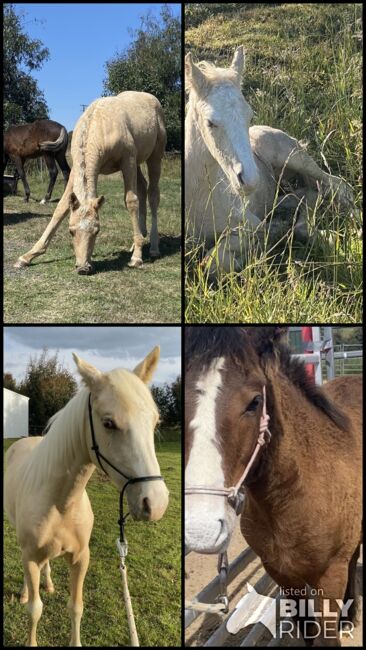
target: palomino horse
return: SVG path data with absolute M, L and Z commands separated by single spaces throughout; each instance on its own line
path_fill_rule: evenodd
M 91 260 L 96 237 L 100 229 L 98 211 L 104 201 L 104 196 L 97 197 L 98 174 L 110 174 L 121 171 L 124 179 L 125 202 L 132 220 L 134 236 L 133 253 L 129 266 L 138 267 L 142 265 L 142 249 L 143 239 L 146 235 L 146 200 L 148 196 L 152 217 L 150 244 L 150 255 L 156 258 L 159 254 L 159 240 L 157 226 L 157 212 L 160 200 L 159 185 L 162 159 L 166 143 L 166 135 L 161 105 L 154 96 L 143 92 L 126 91 L 114 97 L 107 97 L 94 101 L 78 120 L 73 135 L 71 147 L 73 166 L 68 184 L 49 224 L 41 237 L 31 250 L 19 258 L 14 267 L 19 268 L 29 265 L 32 260 L 45 252 L 55 232 L 64 218 L 70 212 L 69 228 L 73 243 L 76 260 L 76 269 L 79 274 L 88 274 L 92 271 Z M 149 178 L 148 188 L 140 167 L 145 161 L 147 165 Z
M 236 521 L 236 513 L 241 512 L 241 531 L 248 543 L 259 556 L 268 574 L 282 587 L 288 589 L 316 588 L 320 608 L 329 600 L 330 611 L 340 613 L 335 600 L 355 599 L 348 614 L 351 620 L 356 618 L 355 573 L 361 537 L 361 435 L 362 380 L 360 376 L 339 377 L 321 388 L 311 383 L 303 364 L 290 356 L 288 347 L 280 340 L 284 328 L 266 326 L 262 327 L 189 327 L 186 340 L 185 423 L 185 541 L 187 548 L 200 553 L 223 553 L 227 547 Z M 338 619 L 325 614 L 313 623 L 322 631 L 313 645 L 339 645 Z
M 24 162 L 30 158 L 43 157 L 49 173 L 50 181 L 45 197 L 40 203 L 43 204 L 50 200 L 58 173 L 57 162 L 62 172 L 66 188 L 70 173 L 70 168 L 66 159 L 66 152 L 68 144 L 68 134 L 66 128 L 55 121 L 44 119 L 28 124 L 9 127 L 4 134 L 4 171 L 9 159 L 13 161 L 17 168 L 17 172 L 23 183 L 25 194 L 24 201 L 28 202 L 30 195 L 30 191 L 24 168 Z
M 282 131 L 266 126 L 249 126 L 254 113 L 242 94 L 240 86 L 244 65 L 244 51 L 242 46 L 236 50 L 231 66 L 227 69 L 219 68 L 206 62 L 194 64 L 190 53 L 185 57 L 185 81 L 189 96 L 185 125 L 185 195 L 187 234 L 194 243 L 202 242 L 207 250 L 212 246 L 211 270 L 214 275 L 217 264 L 224 270 L 241 269 L 245 260 L 247 245 L 255 233 L 263 239 L 263 227 L 266 217 L 271 217 L 269 232 L 271 242 L 276 242 L 289 230 L 294 220 L 294 238 L 303 241 L 308 239 L 307 216 L 309 209 L 313 209 L 321 196 L 331 196 L 341 208 L 349 211 L 353 205 L 352 190 L 345 182 L 322 171 L 296 140 Z M 298 187 L 286 195 L 282 190 L 283 181 Z
M 74 355 L 79 372 L 86 385 L 68 404 L 51 419 L 46 437 L 25 438 L 14 443 L 6 453 L 5 494 L 5 508 L 11 522 L 16 528 L 17 538 L 21 547 L 25 579 L 20 602 L 28 602 L 29 622 L 28 645 L 36 646 L 36 627 L 42 613 L 42 602 L 39 595 L 40 571 L 45 569 L 48 591 L 54 591 L 50 573 L 49 561 L 64 554 L 70 565 L 71 582 L 70 599 L 68 605 L 72 622 L 71 646 L 80 646 L 80 623 L 83 610 L 82 590 L 89 562 L 89 543 L 94 517 L 85 487 L 103 457 L 103 468 L 119 491 L 125 487 L 127 476 L 134 480 L 127 487 L 127 499 L 132 518 L 140 520 L 159 520 L 168 506 L 168 491 L 163 480 L 152 480 L 161 474 L 154 447 L 154 429 L 158 419 L 158 411 L 146 383 L 151 379 L 160 357 L 157 346 L 132 372 L 122 369 L 114 370 L 105 374 Z M 89 402 L 91 410 L 88 418 Z

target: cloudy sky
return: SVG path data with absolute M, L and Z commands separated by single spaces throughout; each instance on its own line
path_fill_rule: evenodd
M 17 381 L 23 378 L 30 356 L 34 357 L 39 355 L 46 346 L 51 353 L 58 351 L 58 359 L 78 380 L 78 376 L 72 356 L 72 352 L 76 352 L 79 356 L 103 371 L 107 371 L 114 368 L 123 367 L 131 370 L 158 344 L 161 349 L 161 358 L 153 380 L 153 384 L 169 383 L 181 374 L 181 327 L 130 326 L 114 327 L 101 326 L 97 327 L 58 326 L 44 327 L 40 326 L 24 327 L 4 327 L 4 372 L 10 372 Z

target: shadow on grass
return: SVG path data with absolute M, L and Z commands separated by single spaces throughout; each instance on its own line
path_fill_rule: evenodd
M 124 251 L 119 251 L 111 252 L 108 259 L 98 260 L 93 260 L 93 273 L 99 273 L 120 270 L 123 268 L 128 267 L 128 263 L 131 258 L 131 252 L 123 250 Z M 157 260 L 174 255 L 181 249 L 181 236 L 168 236 L 162 235 L 160 238 L 160 258 L 151 258 L 149 254 L 150 245 L 146 243 L 143 247 L 143 259 L 144 263 L 154 264 Z

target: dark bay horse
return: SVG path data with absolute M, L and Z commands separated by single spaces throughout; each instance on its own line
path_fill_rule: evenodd
M 294 590 L 309 590 L 316 604 L 315 616 L 308 621 L 318 632 L 312 645 L 340 645 L 340 600 L 350 605 L 347 615 L 348 622 L 357 622 L 357 604 L 355 578 L 361 539 L 362 517 L 361 490 L 362 462 L 362 378 L 358 376 L 338 377 L 320 388 L 314 385 L 305 370 L 304 364 L 291 356 L 284 338 L 286 328 L 273 326 L 231 327 L 187 327 L 186 339 L 185 426 L 185 543 L 188 548 L 199 553 L 223 553 L 227 547 L 236 522 L 236 513 L 241 511 L 241 531 L 247 542 L 261 559 L 266 571 L 289 596 L 298 600 Z M 243 484 L 243 472 L 252 462 Z M 305 634 L 305 642 L 311 646 L 310 638 Z M 270 432 L 266 438 L 262 438 L 262 431 Z M 300 619 L 301 630 L 308 629 Z
M 24 201 L 28 202 L 30 195 L 30 191 L 24 168 L 25 161 L 29 158 L 43 157 L 48 168 L 50 179 L 48 188 L 45 197 L 41 202 L 43 204 L 50 200 L 55 182 L 58 174 L 57 162 L 62 172 L 66 186 L 70 173 L 70 168 L 66 159 L 66 153 L 68 142 L 68 134 L 65 127 L 54 121 L 44 119 L 28 124 L 9 127 L 4 134 L 4 171 L 10 158 L 16 166 L 17 172 L 24 185 L 25 195 Z

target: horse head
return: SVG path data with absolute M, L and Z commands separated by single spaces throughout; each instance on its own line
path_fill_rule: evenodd
M 190 52 L 185 59 L 186 86 L 190 94 L 190 100 L 195 109 L 197 127 L 204 142 L 211 155 L 221 167 L 227 178 L 233 191 L 237 193 L 251 194 L 260 179 L 254 159 L 249 138 L 249 128 L 253 112 L 243 95 L 241 91 L 241 78 L 244 68 L 244 49 L 241 45 L 235 52 L 230 68 L 225 69 L 216 67 L 206 62 L 194 64 Z
M 74 354 L 74 359 L 83 380 L 90 391 L 91 413 L 95 438 L 100 453 L 103 459 L 102 467 L 117 488 L 121 492 L 126 482 L 125 477 L 131 478 L 148 477 L 160 475 L 160 470 L 154 447 L 154 430 L 159 418 L 158 411 L 150 391 L 146 385 L 152 377 L 159 359 L 159 347 L 155 347 L 149 355 L 131 372 L 124 369 L 118 369 L 103 373 Z M 126 492 L 130 513 L 134 519 L 145 520 L 158 520 L 163 516 L 168 504 L 168 490 L 163 480 L 147 480 L 130 484 Z M 89 453 L 91 461 L 98 466 L 99 459 L 91 442 L 90 431 L 87 436 Z M 104 458 L 111 462 L 113 467 Z
M 104 200 L 103 196 L 96 198 L 88 199 L 81 204 L 74 192 L 70 196 L 69 202 L 70 208 L 70 212 L 69 231 L 72 237 L 72 241 L 76 260 L 76 269 L 79 274 L 90 274 L 92 270 L 91 260 L 96 238 L 100 228 L 98 210 L 103 204 Z

